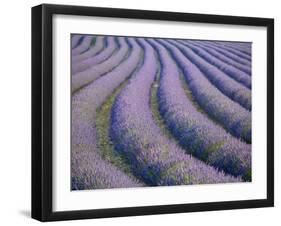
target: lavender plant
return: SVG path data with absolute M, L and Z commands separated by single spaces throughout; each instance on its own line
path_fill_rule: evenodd
M 212 42 L 212 44 L 220 48 L 228 51 L 229 52 L 230 52 L 243 59 L 245 59 L 250 62 L 251 62 L 251 56 L 249 56 L 249 55 L 242 52 L 236 49 L 230 47 L 226 45 L 219 42 Z
M 82 39 L 82 35 L 72 35 L 71 44 L 72 50 L 74 48 L 78 45 L 80 40 Z
M 195 53 L 196 53 L 197 57 L 190 57 L 196 65 L 198 61 L 200 63 L 202 58 L 202 62 L 207 62 L 205 63 L 201 63 L 199 67 L 203 70 L 204 70 L 204 65 L 206 65 L 208 69 L 209 68 L 211 67 L 208 65 L 208 63 L 214 66 L 236 81 L 248 88 L 250 89 L 251 87 L 251 77 L 247 76 L 248 74 L 240 70 L 229 64 L 227 64 L 222 61 L 218 58 L 213 56 L 203 49 L 199 47 L 196 46 L 188 41 L 183 42 L 179 41 L 177 41 L 184 45 L 188 47 L 188 49 L 190 49 Z
M 233 60 L 234 61 L 246 66 L 250 67 L 251 69 L 251 61 L 249 61 L 238 56 L 228 51 L 217 46 L 216 46 L 214 42 L 200 41 L 195 41 L 195 42 L 214 50 L 215 50 L 225 56 Z
M 100 45 L 95 45 L 97 46 L 96 50 L 101 52 L 96 55 L 92 57 L 90 57 L 86 59 L 75 63 L 74 61 L 72 64 L 72 74 L 76 74 L 77 73 L 85 70 L 96 65 L 101 63 L 110 57 L 117 49 L 117 44 L 114 37 L 107 37 L 106 40 L 106 47 L 104 48 L 105 49 L 100 51 Z M 97 43 L 99 39 L 100 40 L 101 39 L 97 38 Z
M 83 52 L 78 55 L 72 55 L 72 63 L 75 64 L 79 63 L 80 62 L 89 58 L 93 57 L 101 51 L 103 50 L 105 42 L 104 41 L 105 37 L 103 36 L 95 36 L 91 41 L 89 44 L 87 49 Z M 94 45 L 93 43 L 94 40 Z
M 166 41 L 158 39 L 158 42 L 165 46 L 178 64 L 181 69 L 182 70 L 191 90 L 194 97 L 202 109 L 234 135 L 239 138 L 242 138 L 248 142 L 251 142 L 251 113 L 242 107 L 237 103 L 228 98 L 220 92 L 217 88 L 213 86 L 197 67 L 181 52 L 179 48 Z
M 161 45 L 155 41 L 150 39 L 149 41 L 158 52 L 161 65 L 160 85 L 158 93 L 160 112 L 165 120 L 169 128 L 181 145 L 187 152 L 217 168 L 235 176 L 241 176 L 246 180 L 251 180 L 251 146 L 233 137 L 221 127 L 215 124 L 207 117 L 196 109 L 193 103 L 186 95 L 181 83 L 180 76 L 180 71 L 164 46 Z
M 72 35 L 71 43 L 72 59 L 72 119 L 71 184 L 73 190 L 175 185 L 190 184 L 206 184 L 251 181 L 251 43 L 245 43 L 158 39 L 132 38 L 105 36 Z
M 74 57 L 80 54 L 88 49 L 92 41 L 93 37 L 94 36 L 88 35 L 86 36 L 84 36 L 82 41 L 76 48 L 72 49 L 72 57 Z
M 197 41 L 189 41 L 189 42 L 198 47 L 203 49 L 213 56 L 214 57 L 220 60 L 229 65 L 231 65 L 244 72 L 248 75 L 251 76 L 251 67 L 247 65 L 241 64 L 239 62 L 235 61 L 230 58 L 227 57 L 216 50 L 209 47 L 196 42 Z M 183 40 L 180 41 L 184 42 Z
M 221 71 L 217 68 L 215 67 L 211 64 L 205 61 L 189 49 L 184 46 L 172 41 L 170 42 L 181 50 L 180 51 L 196 66 L 210 82 L 224 94 L 234 101 L 238 103 L 243 107 L 248 110 L 251 110 L 251 90 L 243 86 L 239 83 L 227 76 Z M 249 78 L 251 77 L 247 76 L 245 76 Z
M 237 178 L 227 175 L 191 156 L 187 154 L 174 143 L 168 140 L 162 133 L 155 123 L 149 106 L 150 98 L 150 91 L 157 72 L 157 58 L 151 46 L 146 43 L 143 39 L 138 39 L 140 44 L 144 49 L 144 61 L 143 65 L 136 74 L 123 89 L 117 98 L 113 106 L 112 111 L 111 136 L 117 150 L 128 159 L 136 176 L 152 186 L 163 185 L 196 184 L 218 183 L 229 182 L 236 182 L 241 181 L 241 178 Z
M 222 41 L 217 41 L 217 43 L 230 47 L 246 54 L 247 55 L 252 56 L 251 47 L 252 46 L 248 43 L 241 43 L 237 42 L 235 43 L 226 41 L 220 42 Z
M 141 60 L 141 49 L 133 39 L 129 39 L 128 41 L 133 49 L 127 59 L 123 61 L 120 65 L 113 70 L 73 95 L 72 100 L 72 163 L 71 167 L 72 179 L 72 189 L 94 189 L 101 188 L 124 187 L 132 187 L 143 186 L 143 183 L 141 183 L 135 178 L 130 177 L 120 170 L 101 158 L 97 144 L 97 136 L 95 127 L 93 126 L 95 121 L 96 111 L 116 88 L 127 78 L 131 75 Z
M 122 62 L 128 55 L 130 51 L 131 51 L 129 46 L 125 39 L 126 38 L 120 37 L 122 38 L 118 38 L 119 44 L 120 45 L 119 50 L 115 52 L 112 56 L 105 61 L 97 65 L 95 65 L 91 67 L 84 71 L 75 74 L 72 78 L 72 92 L 74 92 L 98 78 L 104 74 L 109 72 L 112 70 Z

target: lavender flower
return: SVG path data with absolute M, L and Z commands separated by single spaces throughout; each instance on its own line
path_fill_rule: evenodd
M 251 163 L 251 146 L 233 137 L 222 128 L 212 122 L 209 118 L 198 111 L 187 97 L 181 83 L 179 70 L 176 64 L 172 59 L 165 47 L 150 39 L 149 41 L 158 52 L 161 64 L 161 71 L 160 84 L 158 93 L 158 97 L 160 106 L 160 111 L 168 126 L 171 131 L 185 149 L 196 157 L 214 166 L 219 169 L 223 170 L 227 173 L 237 176 L 241 175 L 248 180 L 250 179 Z
M 243 59 L 245 59 L 250 62 L 251 62 L 251 56 L 249 56 L 249 55 L 242 52 L 236 49 L 230 47 L 226 45 L 219 42 L 213 42 L 212 44 L 220 48 L 228 51 L 229 52 L 234 54 L 239 57 Z
M 229 65 L 231 65 L 240 70 L 244 72 L 248 75 L 251 76 L 252 71 L 251 66 L 242 64 L 238 62 L 233 60 L 222 54 L 216 50 L 209 47 L 201 44 L 195 41 L 189 41 L 187 42 L 191 43 L 196 46 L 203 49 L 213 56 L 214 57 L 220 60 Z M 180 41 L 183 43 L 186 41 Z
M 205 69 L 204 64 L 208 68 L 212 67 L 216 67 L 230 77 L 241 84 L 250 89 L 251 89 L 251 77 L 247 76 L 248 74 L 236 68 L 231 65 L 225 63 L 219 59 L 213 56 L 203 49 L 194 45 L 186 40 L 183 44 L 183 42 L 179 41 L 181 45 L 182 44 L 186 46 L 190 49 L 195 53 L 197 54 L 197 57 L 191 57 L 196 65 L 197 62 L 201 62 L 201 58 L 203 63 L 202 69 L 203 70 Z M 188 53 L 191 51 L 187 51 Z
M 251 110 L 251 90 L 243 86 L 239 83 L 224 74 L 224 73 L 214 66 L 198 56 L 190 49 L 176 42 L 171 41 L 172 44 L 179 48 L 184 55 L 194 64 L 200 69 L 210 82 L 215 86 L 224 94 L 234 101 L 240 104 L 240 105 L 248 110 Z M 246 77 L 250 78 L 250 77 L 246 75 Z
M 249 61 L 246 59 L 240 57 L 228 51 L 217 46 L 216 45 L 214 42 L 200 41 L 195 41 L 195 42 L 212 49 L 215 50 L 225 56 L 237 62 L 246 66 L 251 67 L 251 61 Z
M 138 39 L 138 41 L 144 49 L 144 62 L 142 66 L 130 80 L 127 86 L 122 90 L 112 108 L 112 120 L 110 132 L 113 141 L 117 150 L 128 159 L 131 164 L 133 171 L 137 177 L 141 178 L 148 184 L 153 186 L 160 185 L 197 184 L 233 182 L 241 181 L 241 179 L 227 175 L 200 161 L 187 154 L 174 143 L 168 140 L 162 133 L 155 123 L 149 106 L 151 86 L 155 78 L 158 69 L 157 64 L 157 59 L 152 47 L 146 43 L 143 39 Z
M 239 138 L 242 138 L 251 143 L 251 113 L 242 107 L 237 103 L 228 98 L 222 94 L 219 90 L 214 87 L 202 73 L 178 48 L 166 41 L 160 40 L 158 41 L 167 48 L 183 72 L 191 90 L 194 97 L 198 103 L 211 117 L 215 119 L 231 132 L 234 135 Z
M 82 41 L 76 48 L 72 49 L 72 57 L 73 57 L 80 54 L 89 48 L 91 41 L 92 43 L 93 36 L 89 35 L 85 36 L 84 36 Z
M 97 65 L 95 65 L 91 67 L 84 71 L 75 74 L 72 78 L 72 92 L 74 92 L 80 88 L 88 84 L 101 76 L 106 73 L 109 72 L 121 63 L 126 57 L 129 52 L 129 47 L 127 43 L 123 37 L 119 38 L 118 39 L 120 47 L 118 51 L 116 52 L 109 58 L 105 61 Z
M 105 75 L 73 95 L 72 100 L 72 166 L 72 189 L 93 189 L 102 188 L 125 187 L 131 187 L 144 186 L 135 178 L 131 178 L 124 173 L 101 158 L 99 152 L 97 145 L 97 137 L 94 125 L 96 111 L 116 88 L 127 78 L 128 78 L 138 65 L 141 59 L 141 49 L 134 40 L 130 39 L 129 40 L 132 50 L 129 56 L 121 64 Z
M 247 55 L 252 56 L 251 49 L 251 44 L 249 43 L 230 42 L 224 41 L 217 41 L 217 43 L 230 47 L 246 54 Z
M 92 40 L 89 44 L 88 47 L 84 52 L 79 54 L 80 55 L 72 55 L 72 63 L 75 64 L 76 64 L 82 61 L 95 56 L 98 53 L 104 48 L 104 36 L 92 36 L 92 38 L 96 38 L 95 43 L 94 45 L 91 45 Z
M 107 43 L 105 48 L 96 55 L 92 57 L 86 59 L 82 61 L 80 61 L 76 63 L 73 62 L 72 65 L 72 74 L 77 74 L 75 73 L 80 72 L 85 70 L 96 65 L 101 63 L 111 56 L 116 49 L 117 49 L 117 45 L 114 37 L 107 37 L 106 40 Z M 100 45 L 97 45 L 98 49 L 97 47 L 96 50 L 100 49 Z
M 72 50 L 74 48 L 78 45 L 80 40 L 82 39 L 82 35 L 72 35 L 71 42 Z

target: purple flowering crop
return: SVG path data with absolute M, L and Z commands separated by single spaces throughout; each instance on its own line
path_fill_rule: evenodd
M 86 58 L 86 59 L 75 63 L 74 61 L 72 64 L 72 74 L 76 74 L 77 72 L 81 72 L 102 62 L 111 56 L 113 52 L 117 49 L 117 45 L 114 37 L 107 37 L 106 40 L 106 46 L 104 50 L 100 52 L 96 55 L 92 57 Z M 98 46 L 97 51 L 101 51 L 100 46 Z M 97 40 L 100 40 L 98 36 Z
M 96 131 L 93 125 L 95 118 L 96 111 L 106 99 L 133 71 L 137 66 L 140 60 L 141 49 L 134 40 L 130 39 L 129 41 L 132 47 L 132 51 L 128 58 L 113 70 L 73 95 L 72 100 L 72 166 L 72 189 L 88 189 L 99 188 L 122 187 L 132 187 L 143 186 L 135 180 L 129 177 L 124 173 L 101 158 L 96 144 L 97 138 Z
M 166 41 L 160 40 L 158 41 L 165 46 L 170 52 L 175 60 L 179 65 L 185 76 L 194 97 L 198 103 L 205 111 L 219 122 L 233 134 L 239 138 L 242 138 L 251 143 L 251 113 L 237 103 L 228 98 L 212 85 L 199 69 L 180 51 L 180 49 Z
M 164 136 L 155 123 L 149 106 L 150 98 L 150 89 L 157 72 L 157 59 L 153 49 L 144 40 L 139 39 L 140 44 L 144 47 L 144 61 L 143 66 L 139 69 L 126 87 L 122 90 L 115 103 L 112 109 L 112 113 L 111 136 L 116 146 L 116 149 L 128 159 L 136 176 L 152 186 L 163 185 L 196 184 L 200 184 L 230 182 L 240 181 L 240 179 L 225 174 L 187 154 Z
M 177 138 L 182 146 L 184 146 L 187 152 L 191 153 L 198 158 L 203 160 L 219 169 L 223 170 L 227 173 L 237 176 L 242 175 L 243 177 L 247 177 L 251 168 L 251 146 L 233 137 L 222 128 L 214 123 L 204 115 L 198 111 L 187 97 L 182 87 L 179 71 L 177 65 L 172 59 L 165 47 L 152 40 L 148 41 L 153 45 L 158 52 L 161 64 L 161 74 L 160 85 L 158 95 L 160 106 L 160 110 L 168 126 L 172 132 Z
M 76 47 L 81 39 L 82 39 L 82 35 L 72 35 L 72 38 L 71 43 L 72 49 Z
M 74 57 L 80 54 L 85 51 L 89 48 L 91 41 L 92 43 L 93 36 L 89 35 L 85 36 L 84 36 L 82 41 L 78 46 L 73 49 L 72 50 L 72 57 Z
M 119 38 L 120 49 L 109 58 L 105 61 L 97 65 L 94 65 L 86 70 L 75 74 L 72 78 L 72 92 L 74 92 L 80 88 L 88 84 L 101 76 L 106 73 L 110 71 L 115 67 L 119 65 L 126 57 L 129 51 L 130 51 L 129 46 L 125 39 L 126 38 Z
M 251 129 L 251 58 L 252 48 L 251 43 L 239 42 L 150 38 L 73 34 L 71 38 L 71 91 L 72 95 L 71 134 L 71 189 L 76 190 L 159 186 L 248 182 L 252 180 Z
M 173 45 L 179 48 L 186 57 L 206 76 L 208 80 L 224 94 L 234 101 L 240 104 L 240 105 L 248 110 L 251 110 L 251 90 L 242 85 L 231 78 L 210 63 L 209 63 L 196 54 L 189 48 L 175 41 L 171 41 Z M 245 76 L 251 80 L 251 76 L 243 75 L 244 79 Z
M 216 67 L 230 77 L 246 87 L 250 89 L 251 89 L 251 77 L 247 76 L 248 74 L 236 68 L 229 64 L 227 64 L 222 61 L 218 58 L 213 56 L 203 49 L 196 46 L 188 41 L 184 42 L 178 41 L 181 44 L 185 45 L 195 53 L 197 54 L 197 55 L 193 61 L 196 62 L 198 61 L 196 59 L 201 57 L 206 63 L 210 67 L 207 63 L 208 63 Z
M 245 59 L 250 62 L 251 62 L 251 56 L 247 54 L 236 49 L 230 47 L 222 43 L 218 42 L 212 42 L 212 44 L 224 50 L 228 50 L 226 51 L 230 52 L 243 59 Z
M 200 41 L 193 41 L 195 42 L 214 50 L 215 50 L 225 56 L 243 65 L 247 66 L 251 68 L 251 61 L 249 61 L 238 56 L 232 53 L 227 50 L 221 48 L 217 46 L 212 42 Z
M 250 76 L 251 76 L 251 70 L 252 72 L 251 66 L 242 64 L 224 55 L 216 50 L 209 47 L 201 44 L 195 41 L 187 41 L 190 43 L 194 44 L 194 45 L 203 49 L 213 56 L 219 59 L 227 64 L 231 65 L 242 71 L 246 73 Z M 182 41 L 183 44 L 186 41 Z

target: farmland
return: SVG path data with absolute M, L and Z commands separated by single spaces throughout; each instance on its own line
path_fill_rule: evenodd
M 248 182 L 252 181 L 251 150 L 252 135 L 251 126 L 251 75 L 251 43 L 218 41 L 187 40 L 152 38 L 81 35 L 75 34 L 71 40 L 71 58 L 72 126 L 71 163 L 71 187 L 74 190 L 139 187 Z

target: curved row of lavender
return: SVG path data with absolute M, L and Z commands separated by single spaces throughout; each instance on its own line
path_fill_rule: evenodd
M 106 42 L 104 48 L 105 49 L 100 49 L 100 45 L 96 45 L 98 50 L 96 55 L 95 55 L 92 57 L 87 58 L 84 60 L 77 62 L 73 62 L 72 65 L 72 74 L 75 74 L 79 72 L 84 71 L 89 68 L 101 63 L 102 62 L 109 58 L 114 52 L 116 49 L 117 51 L 118 46 L 114 37 L 106 37 Z
M 219 42 L 208 42 L 211 43 L 213 45 L 232 53 L 243 59 L 245 59 L 250 62 L 251 62 L 251 56 L 247 54 L 236 49 L 232 48 L 228 46 L 223 43 Z
M 97 136 L 96 131 L 93 125 L 94 124 L 96 111 L 113 91 L 127 78 L 132 74 L 142 60 L 141 54 L 142 50 L 132 38 L 127 41 L 130 43 L 132 49 L 128 58 L 124 61 L 116 68 L 81 90 L 72 96 L 72 155 L 71 159 L 72 189 L 75 190 L 99 188 L 124 187 L 133 187 L 142 186 L 143 184 L 136 179 L 128 176 L 123 172 L 101 158 L 97 145 Z
M 231 59 L 236 62 L 249 67 L 251 68 L 251 61 L 249 61 L 240 57 L 235 54 L 223 49 L 212 44 L 213 43 L 209 43 L 206 41 L 193 41 L 199 44 L 209 48 L 215 50 L 225 56 Z
M 76 34 L 78 35 L 74 35 L 72 36 L 71 45 L 72 49 L 76 47 L 79 43 L 79 41 L 84 37 L 81 35 Z
M 159 128 L 155 123 L 150 108 L 150 90 L 155 78 L 157 71 L 157 59 L 153 50 L 143 39 L 137 39 L 145 50 L 144 57 L 144 64 L 132 79 L 131 78 L 129 83 L 121 92 L 113 106 L 112 111 L 112 120 L 110 133 L 118 151 L 126 157 L 131 164 L 132 169 L 135 175 L 151 186 L 162 185 L 199 184 L 217 183 L 232 182 L 239 181 L 239 178 L 235 178 L 224 174 L 187 154 L 164 136 Z
M 112 37 L 107 37 L 100 36 L 102 37 L 97 37 L 94 45 L 91 49 L 93 54 L 92 57 L 81 60 L 77 60 L 77 57 L 73 57 L 72 60 L 72 66 L 71 64 L 72 70 L 72 74 L 85 70 L 90 67 L 93 66 L 89 60 L 98 58 L 99 55 L 104 55 L 104 52 L 107 52 L 102 50 L 107 49 L 108 45 L 116 45 Z M 97 63 L 98 63 L 104 60 L 104 59 L 99 60 L 101 61 L 97 61 Z
M 240 63 L 233 60 L 220 53 L 214 49 L 208 47 L 194 41 L 187 41 L 190 43 L 200 48 L 205 50 L 206 51 L 214 57 L 222 61 L 227 64 L 232 66 L 244 72 L 250 76 L 251 76 L 251 67 L 247 65 L 240 64 Z
M 194 64 L 202 71 L 209 81 L 223 93 L 227 96 L 234 101 L 238 103 L 247 110 L 251 110 L 251 90 L 242 85 L 236 81 L 229 77 L 223 72 L 221 68 L 219 70 L 217 67 L 213 66 L 212 62 L 209 62 L 200 57 L 197 52 L 193 52 L 191 49 L 180 43 L 173 41 L 171 41 L 172 44 L 179 48 L 182 53 Z M 251 76 L 243 75 L 250 79 L 251 81 Z
M 224 95 L 215 87 L 214 87 L 199 69 L 180 51 L 180 46 L 172 45 L 170 42 L 158 39 L 157 41 L 166 47 L 169 51 L 175 60 L 179 65 L 185 76 L 194 97 L 200 106 L 212 117 L 226 128 L 234 135 L 239 138 L 244 138 L 247 142 L 251 142 L 251 113 L 237 103 L 228 98 Z
M 226 42 L 222 42 L 218 41 L 217 43 L 231 47 L 234 49 L 238 50 L 250 56 L 252 56 L 251 46 L 246 44 L 247 43 L 241 43 L 237 42 L 239 43 Z
M 161 76 L 158 96 L 160 107 L 160 111 L 168 126 L 171 131 L 178 140 L 181 145 L 191 154 L 213 166 L 235 176 L 243 176 L 246 180 L 250 180 L 251 176 L 251 146 L 233 137 L 222 128 L 214 123 L 196 109 L 191 101 L 187 97 L 181 83 L 180 76 L 180 72 L 176 64 L 172 59 L 165 47 L 152 40 L 149 41 L 157 51 L 159 55 L 161 66 Z
M 251 100 L 247 102 L 244 90 L 250 90 L 229 76 L 218 66 L 213 65 L 219 62 L 231 66 L 242 72 L 242 76 L 247 76 L 251 81 L 251 60 L 246 52 L 251 52 L 250 44 L 242 43 L 237 46 L 231 43 L 158 39 L 132 38 L 105 36 L 86 36 L 73 35 L 72 42 L 72 61 L 72 149 L 71 164 L 72 190 L 168 185 L 221 183 L 251 181 L 251 132 Z M 112 98 L 113 92 L 126 82 L 110 108 L 110 123 L 108 127 L 109 135 L 108 140 L 115 149 L 115 153 L 126 159 L 134 175 L 128 175 L 102 157 L 102 147 L 97 144 L 98 135 L 95 126 L 96 111 L 108 100 Z M 201 56 L 194 50 L 198 49 L 207 54 L 207 59 Z M 157 101 L 158 112 L 156 117 L 152 101 Z M 197 65 L 186 53 L 188 49 L 192 54 L 193 58 L 197 59 Z M 202 70 L 202 62 L 207 67 Z M 156 98 L 151 94 L 156 91 Z
M 85 36 L 84 36 L 80 44 L 81 45 L 79 45 L 73 49 L 72 50 L 72 59 L 79 55 L 88 49 L 89 49 L 91 43 L 93 38 L 93 36 L 89 35 Z
M 201 59 L 205 60 L 210 64 L 214 66 L 234 80 L 246 87 L 250 89 L 251 89 L 251 77 L 246 73 L 236 68 L 231 65 L 225 63 L 219 59 L 213 56 L 203 49 L 196 46 L 188 41 L 182 42 L 184 41 L 178 41 L 182 44 L 186 46 L 194 52 L 199 57 L 201 57 Z M 196 60 L 193 61 L 196 63 Z
M 117 66 L 127 57 L 129 49 L 129 46 L 125 39 L 126 38 L 120 37 L 122 38 L 118 38 L 119 50 L 114 53 L 111 57 L 99 64 L 91 66 L 91 67 L 84 71 L 77 73 L 73 76 L 72 77 L 72 92 L 74 92 L 93 81 L 104 74 L 107 73 L 113 69 Z
M 81 53 L 77 55 L 73 54 L 73 51 L 72 54 L 72 61 L 73 63 L 77 63 L 86 59 L 89 57 L 93 57 L 94 56 L 103 49 L 104 45 L 104 36 L 97 36 L 95 39 L 92 35 L 91 37 L 93 38 L 89 41 L 91 42 L 87 42 L 88 47 Z M 83 41 L 82 44 L 84 43 Z

